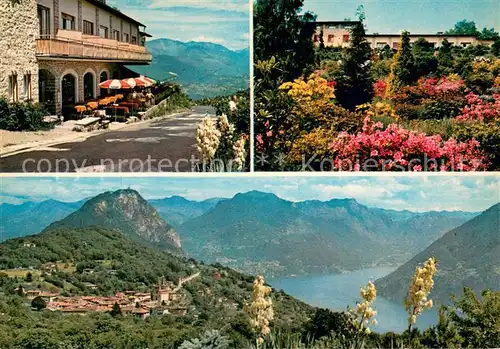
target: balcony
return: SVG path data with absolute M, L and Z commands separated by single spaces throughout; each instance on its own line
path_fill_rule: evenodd
M 41 36 L 37 41 L 37 46 L 36 51 L 37 57 L 57 58 L 103 60 L 113 62 L 132 64 L 147 64 L 152 62 L 152 55 L 142 46 L 116 41 L 118 40 L 106 39 L 89 35 L 85 35 L 80 32 L 65 30 L 58 30 L 57 36 L 47 35 Z

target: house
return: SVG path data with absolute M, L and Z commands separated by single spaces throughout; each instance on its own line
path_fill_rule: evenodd
M 50 112 L 58 115 L 72 112 L 74 104 L 97 98 L 106 91 L 97 87 L 100 82 L 113 78 L 122 78 L 121 73 L 123 65 L 144 65 L 152 62 L 152 56 L 145 47 L 146 38 L 151 36 L 145 32 L 146 26 L 112 6 L 107 5 L 105 0 L 0 0 L 0 30 L 2 34 L 0 41 L 2 49 L 0 65 L 0 96 L 11 102 L 26 101 L 40 102 Z
M 316 29 L 313 35 L 313 41 L 315 45 L 319 45 L 321 41 L 321 35 L 323 35 L 323 42 L 326 47 L 348 47 L 350 44 L 350 31 L 352 27 L 360 23 L 359 21 L 319 21 L 315 23 Z M 423 38 L 437 48 L 441 45 L 442 41 L 446 38 L 451 43 L 456 46 L 466 47 L 470 45 L 476 45 L 480 44 L 490 46 L 494 43 L 490 40 L 480 40 L 471 35 L 451 35 L 442 33 L 434 34 L 420 34 L 410 33 L 410 42 L 414 42 L 421 38 Z M 398 50 L 400 43 L 400 34 L 385 34 L 374 33 L 370 34 L 366 34 L 365 37 L 373 49 L 377 48 L 381 49 L 388 45 L 391 49 Z

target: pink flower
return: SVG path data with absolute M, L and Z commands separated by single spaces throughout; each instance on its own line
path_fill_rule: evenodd
M 420 165 L 416 165 L 413 167 L 413 171 L 420 172 L 422 171 L 422 166 Z
M 374 157 L 377 156 L 378 156 L 378 151 L 376 150 L 372 150 L 370 154 L 370 156 Z

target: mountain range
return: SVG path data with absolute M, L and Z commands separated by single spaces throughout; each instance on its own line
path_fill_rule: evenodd
M 451 230 L 435 241 L 429 246 L 390 274 L 376 281 L 377 293 L 400 304 L 406 299 L 409 284 L 417 266 L 420 266 L 431 256 L 437 259 L 437 270 L 434 287 L 430 294 L 430 298 L 441 303 L 450 303 L 450 294 L 461 295 L 465 284 L 477 294 L 481 294 L 484 289 L 493 288 L 497 290 L 500 283 L 500 204 L 496 204 L 476 217 Z
M 218 44 L 206 42 L 182 42 L 165 38 L 148 41 L 146 46 L 154 58 L 150 65 L 128 67 L 137 73 L 151 77 L 158 80 L 172 79 L 171 71 L 177 75 L 176 80 L 192 99 L 197 99 L 227 95 L 249 88 L 249 49 L 234 51 Z
M 261 272 L 270 276 L 282 275 L 339 272 L 373 266 L 400 265 L 448 231 L 474 217 L 477 213 L 465 212 L 450 212 L 402 213 L 365 206 L 353 199 L 334 199 L 326 202 L 313 200 L 301 202 L 293 202 L 282 199 L 273 194 L 256 191 L 238 194 L 230 199 L 219 202 L 215 207 L 198 217 L 191 219 L 177 227 L 187 253 L 209 262 L 218 262 L 249 273 Z

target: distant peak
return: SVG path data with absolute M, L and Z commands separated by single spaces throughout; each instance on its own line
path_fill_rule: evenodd
M 277 198 L 279 199 L 275 194 L 267 192 L 264 192 L 256 190 L 252 190 L 244 193 L 239 193 L 234 196 L 234 198 L 240 197 L 253 198 Z

